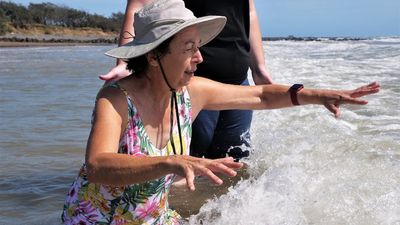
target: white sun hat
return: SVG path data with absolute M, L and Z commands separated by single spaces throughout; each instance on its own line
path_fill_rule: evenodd
M 184 2 L 181 0 L 159 0 L 145 6 L 135 14 L 134 21 L 135 39 L 131 42 L 106 52 L 105 54 L 114 58 L 127 59 L 134 58 L 145 54 L 156 48 L 157 46 L 183 29 L 192 26 L 196 26 L 201 42 L 201 46 L 212 40 L 223 28 L 226 22 L 226 17 L 222 16 L 206 16 L 197 18 L 189 9 L 185 8 Z

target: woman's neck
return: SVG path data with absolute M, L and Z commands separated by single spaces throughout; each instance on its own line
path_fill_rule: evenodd
M 158 73 L 152 73 L 146 72 L 148 73 L 142 74 L 139 76 L 132 75 L 126 80 L 126 84 L 129 94 L 139 102 L 147 102 L 147 104 L 160 107 L 164 110 L 169 103 L 171 96 L 171 92 L 169 88 L 166 84 L 162 77 L 162 74 Z

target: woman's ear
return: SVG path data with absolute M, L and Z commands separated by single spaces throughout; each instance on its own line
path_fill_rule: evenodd
M 146 55 L 147 60 L 149 64 L 149 65 L 157 67 L 158 65 L 158 58 L 160 57 L 159 54 L 159 53 L 152 51 Z

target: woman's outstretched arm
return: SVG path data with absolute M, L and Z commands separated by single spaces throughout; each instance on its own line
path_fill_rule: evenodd
M 189 90 L 192 97 L 193 105 L 193 111 L 195 116 L 202 109 L 216 110 L 235 109 L 276 109 L 294 106 L 292 102 L 291 95 L 289 91 L 290 86 L 276 84 L 252 86 L 241 86 L 224 84 L 195 76 L 189 85 Z M 340 117 L 340 105 L 345 104 L 354 104 L 363 105 L 369 103 L 359 97 L 377 93 L 381 87 L 377 82 L 362 86 L 353 90 L 336 90 L 314 89 L 304 88 L 299 91 L 296 96 L 300 105 L 315 104 L 323 105 L 337 117 Z

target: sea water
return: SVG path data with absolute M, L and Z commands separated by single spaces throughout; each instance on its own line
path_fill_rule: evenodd
M 320 106 L 308 106 L 255 112 L 251 130 L 253 146 L 250 158 L 245 160 L 248 175 L 229 189 L 228 193 L 211 199 L 201 207 L 199 214 L 189 216 L 189 224 L 372 224 L 400 225 L 400 38 L 378 38 L 362 41 L 331 41 L 327 40 L 310 42 L 277 41 L 264 43 L 266 63 L 276 83 L 288 84 L 303 83 L 305 87 L 349 89 L 374 81 L 381 82 L 382 92 L 365 98 L 370 102 L 367 106 L 343 106 L 341 118 L 335 119 L 329 111 Z M 114 46 L 70 46 L 63 47 L 0 48 L 0 61 L 0 224 L 59 224 L 65 194 L 84 160 L 84 151 L 90 127 L 90 118 L 95 96 L 102 83 L 96 76 L 113 67 L 114 61 L 102 54 Z

